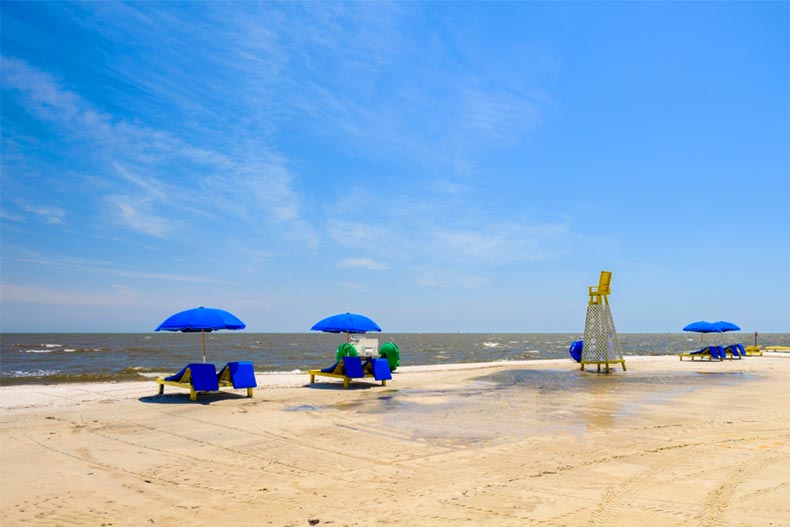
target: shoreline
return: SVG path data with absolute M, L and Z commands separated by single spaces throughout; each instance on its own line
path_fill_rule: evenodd
M 63 382 L 43 384 L 15 384 L 8 386 L 0 386 L 0 411 L 8 411 L 17 408 L 36 408 L 36 394 L 45 399 L 75 392 L 86 393 L 102 393 L 108 391 L 145 397 L 153 390 L 158 389 L 154 379 L 170 373 L 145 373 L 146 379 L 127 381 L 113 381 Z M 510 369 L 523 367 L 541 370 L 554 366 L 572 371 L 580 369 L 578 363 L 569 358 L 563 359 L 543 359 L 511 360 L 471 363 L 456 363 L 400 366 L 393 374 L 393 379 L 387 387 L 396 390 L 398 381 L 410 376 L 422 374 L 448 372 L 483 372 L 494 369 Z M 257 390 L 289 388 L 290 389 L 309 387 L 309 375 L 307 371 L 278 372 L 256 371 Z M 656 361 L 677 361 L 677 355 L 626 355 L 626 364 Z M 687 369 L 697 365 L 739 363 L 738 359 L 721 361 L 684 361 Z M 790 358 L 790 352 L 771 352 L 761 357 L 746 357 L 743 361 L 759 360 L 765 357 Z M 242 392 L 231 388 L 223 388 L 218 392 L 214 392 L 208 396 Z M 184 394 L 189 392 L 176 388 L 167 388 L 165 395 Z M 361 380 L 351 383 L 361 386 L 372 386 L 370 381 Z M 319 378 L 318 383 L 322 385 L 330 385 L 337 382 Z M 613 374 L 623 374 L 619 366 L 613 366 Z M 599 375 L 594 371 L 581 372 L 587 375 Z M 12 401 L 19 401 L 21 405 L 14 405 Z M 67 396 L 63 401 L 71 401 Z
M 243 396 L 243 390 L 224 390 L 189 401 L 186 390 L 168 389 L 159 397 L 154 381 L 13 386 L 0 388 L 0 511 L 9 525 L 117 526 L 234 523 L 250 525 L 308 525 L 311 519 L 331 527 L 381 525 L 440 527 L 461 524 L 489 526 L 592 526 L 779 525 L 789 523 L 790 453 L 790 353 L 720 362 L 680 362 L 676 356 L 627 356 L 628 371 L 609 374 L 580 372 L 578 364 L 567 359 L 399 367 L 386 387 L 361 381 L 344 390 L 334 379 L 310 385 L 307 373 L 256 374 L 259 385 L 252 399 Z
M 411 365 L 400 366 L 395 374 L 409 372 L 453 370 L 481 369 L 505 366 L 532 365 L 538 365 L 546 363 L 569 364 L 577 364 L 569 357 L 563 358 L 545 358 L 472 362 Z M 61 380 L 57 381 L 45 380 L 30 382 L 25 382 L 27 378 L 14 378 L 13 382 L 0 385 L 0 399 L 2 398 L 3 390 L 15 388 L 56 386 L 67 385 L 85 385 L 128 384 L 132 385 L 154 381 L 158 377 L 162 377 L 173 374 L 177 370 L 157 372 L 138 372 L 139 378 L 132 380 Z M 256 371 L 256 375 L 259 385 L 269 385 L 268 381 L 277 380 L 271 386 L 299 386 L 298 382 L 288 380 L 291 376 L 308 375 L 307 370 L 296 369 L 291 371 Z M 624 354 L 625 361 L 639 361 L 662 358 L 677 358 L 679 351 L 665 354 L 634 355 Z M 764 350 L 764 356 L 783 357 L 790 357 L 790 351 L 780 351 Z M 760 357 L 746 357 L 744 361 Z M 3 402 L 0 400 L 0 409 Z

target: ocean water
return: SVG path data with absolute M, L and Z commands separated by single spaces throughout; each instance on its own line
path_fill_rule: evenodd
M 128 334 L 119 333 L 47 334 L 0 333 L 0 385 L 41 384 L 76 382 L 150 380 L 153 375 L 176 372 L 188 362 L 201 362 L 200 334 L 192 333 L 150 333 Z M 402 365 L 425 365 L 544 359 L 569 358 L 568 348 L 581 334 L 496 333 L 488 334 L 455 333 L 451 334 L 384 333 L 371 335 L 383 343 L 389 341 L 398 344 Z M 257 372 L 293 372 L 331 365 L 335 359 L 335 349 L 345 341 L 345 336 L 319 333 L 280 333 L 217 332 L 206 334 L 206 360 L 220 367 L 228 361 L 251 360 Z M 700 342 L 699 335 L 686 333 L 617 334 L 626 355 L 666 355 L 697 349 Z M 790 346 L 790 334 L 761 334 L 759 344 Z M 722 336 L 723 342 L 752 344 L 753 336 L 739 333 L 727 333 Z M 705 343 L 719 343 L 719 335 L 706 335 Z

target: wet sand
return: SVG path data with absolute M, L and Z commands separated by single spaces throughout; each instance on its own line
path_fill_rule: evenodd
M 582 373 L 572 361 L 560 360 L 399 369 L 387 387 L 359 382 L 347 390 L 329 378 L 308 386 L 308 375 L 258 375 L 260 386 L 251 400 L 240 390 L 228 390 L 189 401 L 186 391 L 168 387 L 164 396 L 157 396 L 155 382 L 0 387 L 2 418 L 0 449 L 0 509 L 4 525 L 89 526 L 191 525 L 360 526 L 372 525 L 597 526 L 775 526 L 790 525 L 790 354 L 773 355 L 720 362 L 680 362 L 674 357 L 627 357 L 628 372 Z

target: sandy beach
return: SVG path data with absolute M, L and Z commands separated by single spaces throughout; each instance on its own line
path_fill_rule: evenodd
M 790 357 L 786 353 L 719 362 L 679 362 L 676 357 L 628 357 L 628 371 L 609 374 L 582 373 L 568 360 L 400 368 L 386 387 L 359 382 L 346 391 L 334 380 L 308 385 L 308 374 L 258 375 L 259 387 L 250 400 L 241 389 L 206 395 L 191 403 L 185 391 L 169 387 L 161 397 L 154 382 L 0 387 L 2 418 L 0 510 L 4 525 L 49 526 L 233 525 L 430 526 L 466 525 L 515 526 L 790 526 Z

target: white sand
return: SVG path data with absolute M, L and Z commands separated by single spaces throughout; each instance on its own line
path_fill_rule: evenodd
M 243 397 L 244 390 L 227 390 L 190 402 L 185 391 L 167 387 L 165 396 L 157 397 L 155 382 L 1 387 L 2 432 L 0 446 L 0 508 L 4 525 L 123 526 L 160 525 L 256 525 L 301 526 L 314 519 L 331 526 L 393 525 L 414 526 L 483 525 L 488 526 L 790 526 L 790 356 L 776 354 L 737 361 L 680 363 L 675 357 L 627 357 L 628 371 L 604 375 L 578 372 L 578 365 L 566 360 L 401 368 L 386 388 L 360 382 L 347 391 L 330 379 L 308 387 L 308 374 L 258 374 L 259 387 L 252 399 Z M 494 374 L 520 378 L 516 387 L 497 384 Z

